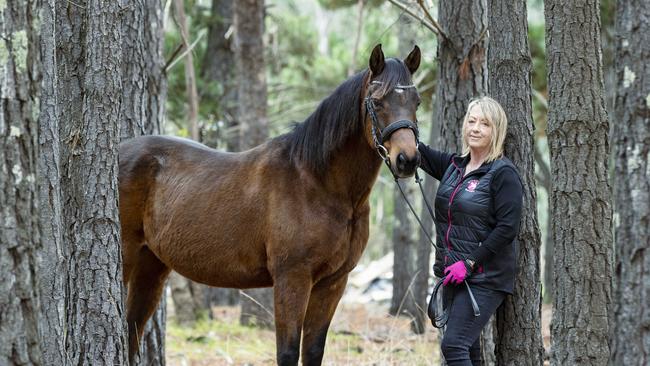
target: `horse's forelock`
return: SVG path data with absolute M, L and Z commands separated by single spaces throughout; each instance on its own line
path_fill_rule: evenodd
M 390 58 L 385 60 L 385 66 L 383 72 L 375 78 L 373 80 L 381 83 L 381 87 L 377 90 L 375 95 L 380 98 L 386 95 L 398 85 L 410 85 L 412 81 L 411 73 L 406 66 L 403 61 L 394 58 Z

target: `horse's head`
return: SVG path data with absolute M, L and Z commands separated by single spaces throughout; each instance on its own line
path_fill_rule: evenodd
M 412 176 L 419 165 L 420 155 L 417 148 L 418 144 L 418 133 L 416 113 L 417 108 L 420 103 L 420 98 L 416 88 L 412 82 L 412 75 L 420 65 L 420 50 L 416 45 L 404 61 L 392 58 L 385 60 L 381 45 L 377 45 L 373 50 L 369 62 L 370 72 L 365 90 L 366 132 L 369 143 L 376 148 L 381 158 L 388 162 L 393 174 L 400 178 Z

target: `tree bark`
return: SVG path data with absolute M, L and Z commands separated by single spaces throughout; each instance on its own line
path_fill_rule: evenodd
M 201 311 L 204 307 L 204 301 L 202 301 L 202 294 L 196 292 L 195 290 L 200 290 L 201 285 L 197 284 L 175 272 L 172 272 L 169 277 L 169 284 L 171 291 L 175 311 L 176 321 L 183 326 L 189 326 L 195 323 L 201 316 Z
M 551 328 L 552 338 L 552 365 L 580 364 L 585 365 L 607 365 L 610 352 L 608 343 L 612 279 L 612 225 L 611 190 L 608 178 L 608 163 L 609 149 L 608 136 L 609 126 L 604 104 L 600 38 L 600 16 L 598 0 L 584 0 L 571 2 L 548 0 L 545 5 L 547 62 L 549 94 L 548 132 L 553 182 L 551 197 L 553 221 L 552 235 L 555 246 L 554 271 L 554 310 Z
M 522 218 L 518 236 L 517 270 L 515 282 L 515 296 L 508 296 L 497 312 L 497 326 L 499 337 L 495 339 L 496 365 L 542 365 L 544 352 L 541 331 L 540 233 L 537 218 L 534 149 L 531 90 L 531 75 L 532 63 L 528 41 L 526 0 L 508 1 L 490 0 L 488 12 L 490 31 L 488 61 L 490 95 L 502 105 L 508 118 L 508 134 L 505 144 L 505 155 L 512 160 L 519 171 L 524 189 Z
M 268 136 L 266 77 L 266 67 L 264 59 L 264 46 L 263 42 L 264 28 L 264 0 L 243 0 L 234 2 L 235 50 L 235 60 L 238 79 L 238 103 L 237 118 L 239 125 L 240 148 L 244 150 L 257 146 L 266 140 Z M 273 300 L 272 289 L 256 289 L 242 291 L 241 301 L 242 309 L 239 323 L 246 325 L 255 324 L 267 327 L 272 326 L 274 320 L 268 315 L 273 313 Z
M 460 153 L 462 143 L 462 120 L 471 99 L 486 94 L 488 89 L 488 77 L 486 56 L 487 48 L 487 0 L 456 1 L 450 0 L 440 0 L 439 5 L 439 24 L 446 32 L 447 38 L 441 36 L 438 43 L 439 79 L 436 97 L 438 105 L 435 113 L 436 119 L 440 122 L 441 150 Z M 494 360 L 492 331 L 482 332 L 482 338 L 484 359 L 485 365 L 494 365 Z
M 208 146 L 218 148 L 225 145 L 227 151 L 240 151 L 239 144 L 238 124 L 236 120 L 237 112 L 237 86 L 235 78 L 235 64 L 233 40 L 233 0 L 213 0 L 208 34 L 207 47 L 202 65 L 201 74 L 203 81 L 209 86 L 200 91 L 200 99 L 214 101 L 207 105 L 208 120 L 203 126 L 201 133 L 201 141 Z M 211 306 L 224 305 L 236 305 L 239 301 L 239 289 L 219 288 L 205 286 L 203 290 L 204 294 L 204 306 L 207 310 L 210 318 L 212 318 Z
M 90 0 L 82 4 L 66 1 L 56 2 L 57 26 L 58 93 L 61 146 L 61 158 L 63 214 L 63 238 L 68 248 L 68 268 L 66 322 L 66 352 L 72 364 L 126 364 L 127 344 L 126 340 L 122 286 L 122 263 L 119 243 L 120 237 L 117 189 L 119 126 L 122 90 L 121 68 L 122 64 L 122 33 L 119 15 L 124 5 L 119 2 Z
M 650 154 L 650 132 L 648 128 L 650 120 L 650 36 L 650 5 L 646 0 L 618 1 L 616 14 L 617 42 L 616 58 L 618 83 L 614 114 L 616 123 L 614 144 L 615 150 L 615 175 L 617 180 L 614 185 L 615 201 L 616 265 L 613 330 L 610 337 L 612 348 L 611 365 L 647 365 L 650 360 L 650 314 L 647 310 L 650 287 L 650 205 Z
M 241 148 L 243 150 L 259 145 L 267 139 L 268 134 L 266 75 L 266 67 L 264 59 L 264 46 L 263 42 L 264 28 L 264 0 L 242 0 L 234 2 L 235 50 L 236 67 L 238 78 L 238 119 L 240 123 L 240 128 L 239 132 Z
M 181 35 L 184 51 L 188 51 L 185 56 L 185 76 L 187 96 L 188 118 L 188 128 L 192 139 L 196 141 L 200 141 L 199 135 L 198 118 L 198 97 L 192 50 L 188 50 L 190 49 L 189 27 L 186 19 L 183 0 L 173 0 L 176 18 Z
M 123 92 L 120 123 L 120 141 L 142 135 L 160 134 L 164 122 L 167 82 L 164 71 L 163 44 L 164 37 L 163 0 L 134 0 L 124 10 L 122 20 L 122 39 L 123 51 L 122 74 Z M 148 366 L 165 365 L 165 297 L 164 295 L 153 316 L 146 324 L 139 352 L 139 364 Z
M 0 31 L 3 36 L 0 40 L 0 246 L 0 365 L 39 365 L 43 362 L 39 340 L 39 293 L 37 275 L 37 254 L 40 248 L 37 189 L 36 185 L 38 150 L 36 108 L 33 97 L 39 93 L 40 62 L 39 39 L 40 30 L 36 26 L 32 16 L 40 11 L 37 1 L 22 1 L 5 2 L 0 9 Z
M 213 0 L 210 26 L 208 36 L 208 44 L 203 62 L 202 79 L 211 86 L 201 92 L 201 99 L 215 101 L 208 106 L 214 109 L 207 111 L 213 121 L 213 125 L 204 127 L 202 140 L 207 146 L 216 147 L 224 140 L 228 151 L 240 151 L 239 144 L 238 124 L 236 120 L 237 110 L 237 86 L 235 78 L 235 61 L 232 31 L 233 27 L 233 0 Z M 212 90 L 219 90 L 218 93 L 209 92 Z
M 417 334 L 422 334 L 425 330 L 424 317 L 418 316 L 422 309 L 426 309 L 426 307 L 418 309 L 418 298 L 415 292 L 415 286 L 416 276 L 428 276 L 428 264 L 424 269 L 416 267 L 417 234 L 420 229 L 400 191 L 399 187 L 395 186 L 393 190 L 394 203 L 393 244 L 394 259 L 393 272 L 393 293 L 389 313 L 393 315 L 403 314 L 412 318 L 411 328 Z M 408 15 L 402 15 L 399 20 L 399 53 L 401 57 L 406 57 L 415 44 L 413 37 L 412 21 Z M 418 190 L 412 179 L 400 179 L 399 183 L 409 201 L 413 204 Z M 427 297 L 425 292 L 423 297 Z
M 451 0 L 441 0 L 439 4 L 439 22 L 442 28 L 446 30 L 448 39 L 442 37 L 438 43 L 439 81 L 436 96 L 438 107 L 435 113 L 437 120 L 442 122 L 439 127 L 443 150 L 460 153 L 462 133 L 462 120 L 471 99 L 486 94 L 488 89 L 488 78 L 486 57 L 487 47 L 487 7 L 486 0 L 476 0 L 460 2 Z
M 41 297 L 41 334 L 40 339 L 43 355 L 43 364 L 55 366 L 70 364 L 65 349 L 65 325 L 66 285 L 68 281 L 66 260 L 69 251 L 63 240 L 60 147 L 57 98 L 57 68 L 55 56 L 55 0 L 42 1 L 41 38 L 42 74 L 39 123 L 38 128 L 40 149 L 38 158 L 39 172 L 38 182 L 39 188 L 39 218 L 42 248 L 38 272 Z

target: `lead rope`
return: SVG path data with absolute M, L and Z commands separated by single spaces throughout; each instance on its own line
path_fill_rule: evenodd
M 448 312 L 444 309 L 441 313 L 438 309 L 438 303 L 437 299 L 439 290 L 446 276 L 443 276 L 435 286 L 429 303 L 427 312 L 433 326 L 440 329 L 446 325 L 448 320 Z M 398 178 L 394 173 L 390 165 L 390 161 L 385 161 L 391 172 L 404 200 L 415 217 L 422 231 L 428 239 L 432 246 L 436 247 L 430 235 L 425 228 L 419 216 L 408 199 L 402 188 Z M 415 176 L 415 180 L 419 187 L 422 195 L 423 200 L 432 219 L 435 223 L 435 215 L 427 198 L 421 183 L 422 181 L 416 170 Z M 480 316 L 480 310 L 470 287 L 466 280 L 463 281 L 467 289 L 475 317 Z

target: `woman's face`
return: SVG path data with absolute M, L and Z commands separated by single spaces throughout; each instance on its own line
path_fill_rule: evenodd
M 492 124 L 485 118 L 479 105 L 474 105 L 469 113 L 469 117 L 466 124 L 464 133 L 465 133 L 466 140 L 471 150 L 480 151 L 489 150 L 492 138 Z

